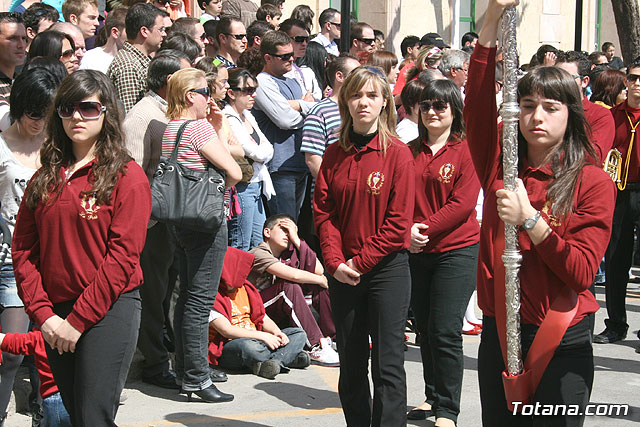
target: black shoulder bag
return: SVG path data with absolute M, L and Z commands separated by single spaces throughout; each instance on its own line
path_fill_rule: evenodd
M 206 171 L 194 170 L 181 165 L 177 161 L 178 147 L 185 128 L 192 120 L 187 120 L 180 127 L 176 136 L 175 146 L 170 157 L 161 156 L 151 183 L 152 201 L 152 209 L 151 218 L 161 222 L 197 231 L 214 232 L 218 230 L 225 220 L 224 209 L 225 173 L 216 169 L 210 162 Z

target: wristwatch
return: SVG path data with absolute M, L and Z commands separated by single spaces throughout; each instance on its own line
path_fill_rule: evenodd
M 525 219 L 525 220 L 521 226 L 522 230 L 530 230 L 535 227 L 536 223 L 537 223 L 541 216 L 541 215 L 540 211 L 536 211 L 536 212 L 532 217 Z

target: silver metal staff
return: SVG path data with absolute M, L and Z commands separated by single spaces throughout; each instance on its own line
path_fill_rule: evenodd
M 520 111 L 517 100 L 517 73 L 518 65 L 516 43 L 516 31 L 517 15 L 515 5 L 506 8 L 502 18 L 502 40 L 504 67 L 503 103 L 501 109 L 501 114 L 503 121 L 503 137 L 502 141 L 503 155 L 503 177 L 505 189 L 515 190 L 518 173 L 518 117 Z M 521 353 L 520 327 L 520 288 L 519 271 L 522 259 L 518 245 L 518 233 L 517 226 L 510 225 L 505 223 L 505 249 L 502 257 L 505 267 L 506 326 L 507 370 L 510 375 L 516 375 L 521 373 L 523 368 Z

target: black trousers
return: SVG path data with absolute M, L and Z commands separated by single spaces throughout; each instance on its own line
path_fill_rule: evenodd
M 121 295 L 112 306 L 103 319 L 85 331 L 79 339 L 74 353 L 66 352 L 61 355 L 47 344 L 45 346 L 52 372 L 66 408 L 74 426 L 114 426 L 120 395 L 124 386 L 135 350 L 140 322 L 141 303 L 138 289 Z M 63 319 L 71 312 L 75 300 L 54 305 L 54 312 Z
M 594 315 L 590 314 L 577 324 L 568 329 L 542 377 L 532 403 L 538 402 L 542 405 L 556 404 L 579 405 L 582 412 L 588 403 L 593 383 L 594 369 L 592 346 L 592 332 Z M 483 316 L 483 329 L 478 357 L 478 369 L 483 426 L 490 427 L 536 427 L 583 426 L 585 416 L 533 416 L 513 415 L 507 409 L 501 375 L 505 368 L 498 338 L 495 317 Z M 521 330 L 523 361 L 528 352 L 538 327 L 533 325 L 523 324 Z
M 464 367 L 464 360 L 462 344 L 462 330 L 464 314 L 476 284 L 476 270 L 478 250 L 478 243 L 470 246 L 441 253 L 428 253 L 410 254 L 412 292 L 411 305 L 421 339 L 420 346 L 422 360 L 426 402 L 431 404 L 436 418 L 443 417 L 456 421 L 460 410 L 460 399 Z
M 630 268 L 632 263 L 634 240 L 634 225 L 640 218 L 640 183 L 630 183 L 624 191 L 618 191 L 614 213 L 611 237 L 605 258 L 606 279 L 605 286 L 606 305 L 608 316 L 605 322 L 607 328 L 623 335 L 626 334 L 628 328 L 625 301 Z
M 406 379 L 404 367 L 404 330 L 410 297 L 410 276 L 407 251 L 389 254 L 372 271 L 362 276 L 358 286 L 351 286 L 330 278 L 329 287 L 340 362 L 339 395 L 348 427 L 370 426 L 379 427 L 406 426 Z M 372 341 L 371 364 L 374 394 L 372 402 L 368 377 L 369 335 Z
M 144 358 L 143 371 L 143 376 L 152 376 L 169 370 L 169 357 L 168 352 L 164 345 L 164 339 L 163 328 L 165 321 L 164 302 L 167 295 L 172 293 L 175 283 L 175 276 L 173 282 L 169 272 L 174 261 L 175 247 L 175 237 L 163 223 L 157 223 L 147 231 L 145 246 L 141 254 L 140 264 L 144 275 L 144 282 L 140 289 L 142 301 L 142 311 L 138 346 Z

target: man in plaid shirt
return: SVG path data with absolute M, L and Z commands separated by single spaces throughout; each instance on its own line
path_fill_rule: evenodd
M 125 19 L 125 24 L 127 40 L 112 62 L 107 72 L 107 76 L 112 80 L 117 90 L 118 95 L 124 106 L 125 112 L 129 110 L 143 97 L 146 90 L 147 69 L 151 59 L 150 55 L 158 50 L 166 34 L 166 29 L 164 25 L 164 17 L 168 14 L 148 3 L 137 3 L 129 9 Z

